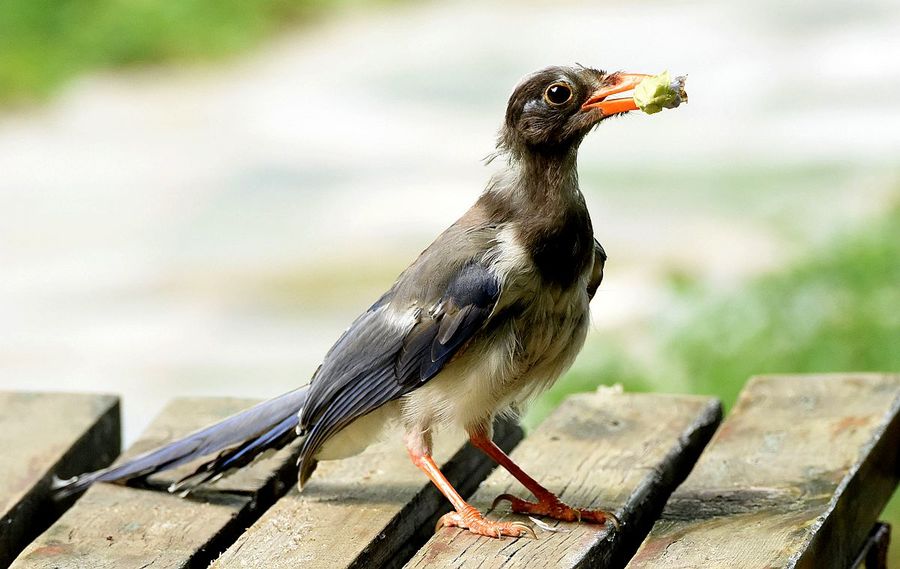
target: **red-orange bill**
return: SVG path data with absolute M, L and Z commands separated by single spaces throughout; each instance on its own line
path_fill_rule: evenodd
M 609 96 L 634 89 L 639 83 L 649 76 L 645 74 L 631 74 L 621 73 L 616 75 L 616 81 L 612 84 L 596 90 L 582 106 L 582 110 L 600 109 L 604 116 L 640 109 L 632 97 L 624 97 L 608 99 Z

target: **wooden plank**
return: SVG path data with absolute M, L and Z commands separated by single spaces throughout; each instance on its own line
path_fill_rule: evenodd
M 411 568 L 428 567 L 505 568 L 548 567 L 621 567 L 636 549 L 677 484 L 684 479 L 721 419 L 721 407 L 717 400 L 701 397 L 627 394 L 605 389 L 598 394 L 572 396 L 511 454 L 514 460 L 550 489 L 559 492 L 563 501 L 581 507 L 611 509 L 623 523 L 619 532 L 605 526 L 544 520 L 556 531 L 536 529 L 538 538 L 492 539 L 475 536 L 459 529 L 444 528 L 426 544 L 406 566 Z M 480 486 L 473 499 L 474 505 L 484 510 L 498 494 L 507 492 L 528 497 L 523 488 L 504 471 L 498 469 Z M 527 518 L 508 514 L 505 506 L 499 506 L 490 516 L 529 522 Z
M 396 565 L 409 557 L 432 534 L 437 518 L 451 508 L 447 502 L 412 463 L 397 436 L 367 450 L 359 456 L 335 462 L 320 463 L 315 474 L 301 494 L 293 490 L 273 507 L 212 565 L 216 568 L 247 567 L 320 569 L 348 567 L 371 568 Z M 438 433 L 435 439 L 435 457 L 447 477 L 464 496 L 470 494 L 495 465 L 480 452 L 466 444 L 461 433 Z M 494 438 L 502 448 L 509 449 L 521 439 L 522 433 L 519 427 L 507 422 L 496 425 Z
M 839 374 L 816 376 L 771 376 L 751 379 L 728 418 L 686 482 L 673 495 L 662 516 L 628 568 L 747 567 L 848 568 L 900 478 L 900 375 L 860 374 Z
M 180 498 L 165 492 L 107 484 L 98 484 L 89 489 L 79 501 L 21 554 L 12 567 L 16 569 L 54 568 L 85 569 L 156 567 L 176 568 L 205 566 L 297 479 L 292 447 L 288 447 L 187 498 Z M 174 400 L 125 455 L 130 456 L 160 445 L 251 406 L 256 401 L 239 399 L 188 399 Z M 150 478 L 152 482 L 165 485 L 190 471 L 196 464 Z
M 49 488 L 54 474 L 63 475 L 107 466 L 118 455 L 120 448 L 120 422 L 118 397 L 89 394 L 0 392 L 0 511 L 0 567 L 6 567 L 28 543 L 55 520 L 74 502 L 74 498 L 60 501 L 49 497 Z

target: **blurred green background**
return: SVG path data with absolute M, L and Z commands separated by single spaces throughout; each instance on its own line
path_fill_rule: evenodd
M 60 88 L 63 83 L 81 73 L 103 67 L 216 58 L 246 50 L 289 23 L 307 22 L 326 10 L 348 0 L 187 0 L 183 2 L 96 0 L 64 0 L 57 2 L 22 0 L 8 0 L 0 4 L 0 35 L 3 51 L 0 61 L 0 101 L 8 104 L 46 98 Z
M 900 371 L 900 105 L 900 7 L 894 2 L 639 2 L 363 2 L 359 0 L 7 1 L 0 3 L 0 259 L 6 272 L 0 288 L 0 388 L 93 390 L 123 393 L 129 442 L 171 396 L 224 394 L 269 397 L 307 379 L 331 341 L 433 237 L 473 202 L 492 170 L 479 161 L 491 151 L 507 94 L 519 77 L 543 65 L 576 63 L 629 71 L 689 73 L 690 104 L 679 111 L 607 122 L 582 147 L 580 173 L 598 237 L 610 254 L 606 280 L 593 304 L 595 326 L 575 367 L 531 409 L 526 424 L 536 425 L 566 394 L 618 382 L 629 390 L 715 394 L 730 406 L 747 377 L 766 372 Z M 900 500 L 895 499 L 885 518 L 900 524 Z

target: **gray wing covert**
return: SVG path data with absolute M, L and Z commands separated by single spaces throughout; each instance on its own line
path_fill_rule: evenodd
M 393 292 L 389 292 L 358 318 L 329 351 L 311 384 L 306 404 L 301 415 L 299 428 L 306 435 L 301 452 L 300 465 L 300 482 L 304 482 L 314 469 L 316 452 L 327 439 L 355 420 L 421 386 L 438 373 L 443 367 L 483 326 L 492 312 L 500 293 L 500 284 L 495 274 L 481 263 L 471 261 L 463 266 L 451 277 L 441 298 L 436 302 L 398 306 L 392 305 Z

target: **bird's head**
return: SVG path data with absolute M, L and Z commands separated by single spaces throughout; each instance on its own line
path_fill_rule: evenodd
M 576 149 L 586 134 L 601 121 L 611 116 L 638 109 L 632 98 L 620 98 L 608 99 L 611 95 L 633 89 L 646 75 L 628 74 L 619 72 L 609 73 L 596 69 L 581 67 L 549 67 L 527 76 L 516 86 L 509 100 L 504 124 L 500 132 L 498 148 L 516 155 L 524 153 L 564 154 Z

